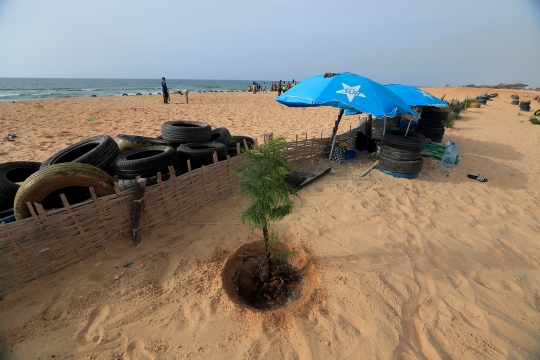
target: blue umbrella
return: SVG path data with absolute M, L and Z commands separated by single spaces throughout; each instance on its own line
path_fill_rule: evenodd
M 447 103 L 433 95 L 417 87 L 407 85 L 397 84 L 389 84 L 384 85 L 406 102 L 409 106 L 428 106 L 437 107 L 441 108 L 448 107 Z
M 409 113 L 418 119 L 419 117 L 401 98 L 381 84 L 367 78 L 348 72 L 335 74 L 329 73 L 317 75 L 304 80 L 293 87 L 280 96 L 276 97 L 275 100 L 285 105 L 293 107 L 303 107 L 332 106 L 341 109 L 334 126 L 332 138 L 332 147 L 330 153 L 331 158 L 335 138 L 341 118 L 345 110 L 352 113 L 364 112 L 379 118 L 394 117 L 398 113 Z

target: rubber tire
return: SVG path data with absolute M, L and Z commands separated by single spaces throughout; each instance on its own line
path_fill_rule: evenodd
M 104 169 L 111 164 L 121 151 L 115 141 L 109 135 L 99 135 L 97 136 L 91 137 L 70 146 L 58 152 L 48 159 L 43 162 L 40 169 L 44 169 L 52 165 L 63 163 L 79 163 L 91 165 L 99 168 Z
M 383 145 L 380 151 L 380 155 L 390 159 L 402 161 L 410 161 L 417 160 L 421 158 L 421 150 L 408 150 L 398 149 Z
M 192 170 L 207 165 L 213 164 L 213 153 L 216 152 L 219 161 L 226 160 L 227 156 L 227 148 L 224 144 L 213 142 L 209 142 L 205 143 L 193 143 L 180 145 L 177 149 L 179 160 L 180 169 L 184 171 L 187 170 L 187 160 L 190 160 L 191 168 Z
M 37 162 L 21 161 L 16 161 L 12 162 L 8 162 L 0 164 L 0 211 L 12 208 L 16 194 L 20 186 L 20 185 L 16 183 L 23 182 L 30 176 L 39 170 L 41 163 Z
M 197 143 L 210 141 L 212 135 L 211 126 L 206 123 L 194 121 L 180 120 L 173 120 L 162 124 L 162 133 L 163 139 L 171 143 L 176 144 Z
M 390 130 L 392 131 L 387 131 L 383 138 L 383 146 L 389 146 L 397 149 L 410 150 L 420 150 L 424 147 L 426 139 L 424 135 L 414 132 L 409 131 L 406 138 L 404 135 L 406 130 Z
M 230 137 L 232 138 L 227 146 L 227 147 L 236 149 L 236 144 L 239 143 L 241 148 L 245 148 L 243 140 L 245 139 L 248 146 L 254 146 L 254 139 L 250 137 L 246 136 L 239 135 L 235 135 Z
M 137 182 L 137 179 L 124 179 L 118 178 L 116 177 L 115 179 L 121 191 L 125 191 L 135 187 L 135 183 Z M 146 187 L 158 184 L 158 179 L 156 174 L 155 176 L 153 176 L 145 177 L 146 181 Z M 169 172 L 165 173 L 163 173 L 161 177 L 162 181 L 166 181 L 170 179 L 171 177 Z M 175 171 L 176 176 L 181 175 L 181 171 Z
M 540 116 L 540 108 L 538 111 L 537 109 L 534 113 L 535 116 Z
M 431 142 L 434 143 L 441 143 L 443 139 L 443 138 L 442 134 L 441 136 L 434 136 L 430 138 Z
M 435 128 L 418 126 L 415 131 L 418 133 L 422 134 L 429 138 L 429 137 L 434 136 L 440 136 L 444 135 L 445 131 L 445 127 L 439 128 Z
M 17 220 L 28 218 L 31 214 L 25 202 L 38 203 L 42 203 L 45 198 L 51 193 L 60 189 L 73 186 L 93 187 L 98 194 L 102 196 L 110 195 L 115 193 L 114 186 L 114 181 L 112 177 L 102 170 L 91 165 L 76 163 L 63 163 L 50 166 L 35 173 L 28 177 L 20 187 L 16 195 L 14 203 L 14 213 Z
M 436 129 L 444 129 L 445 125 L 445 122 L 443 122 L 440 120 L 423 120 L 421 119 L 418 124 L 418 127 L 422 127 Z
M 114 139 L 120 150 L 120 154 L 127 151 L 144 147 L 161 146 L 171 146 L 171 144 L 165 140 L 133 135 L 119 134 Z
M 178 155 L 176 149 L 169 146 L 155 146 L 148 148 L 141 148 L 128 151 L 119 155 L 114 161 L 114 169 L 119 178 L 126 179 L 134 179 L 138 176 L 144 177 L 155 176 L 158 172 L 165 173 L 169 171 L 168 166 L 176 166 L 178 162 Z
M 215 142 L 223 144 L 227 146 L 230 142 L 232 137 L 228 129 L 227 129 L 223 127 L 219 128 L 215 128 L 212 132 L 212 135 L 210 141 L 211 142 Z
M 403 174 L 415 174 L 421 171 L 423 166 L 423 159 L 421 158 L 417 160 L 407 161 L 403 161 L 390 159 L 382 155 L 379 158 L 379 162 L 378 167 L 384 170 L 391 172 Z
M 439 108 L 433 107 L 424 107 L 421 113 L 421 119 L 425 118 L 432 119 L 446 120 L 448 117 L 450 111 L 450 107 Z

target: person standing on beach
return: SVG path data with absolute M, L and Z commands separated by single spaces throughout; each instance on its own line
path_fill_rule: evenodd
M 279 96 L 281 95 L 282 89 L 282 81 L 280 80 L 277 87 L 278 95 Z
M 162 81 L 161 83 L 163 95 L 164 103 L 166 104 L 170 102 L 169 99 L 169 91 L 167 86 L 165 77 L 162 77 Z
M 267 92 L 267 88 L 266 83 L 263 83 L 262 91 L 266 93 Z

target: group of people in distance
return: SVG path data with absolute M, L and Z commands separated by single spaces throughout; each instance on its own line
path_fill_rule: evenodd
M 248 87 L 248 92 L 252 92 L 251 91 L 254 93 L 261 92 L 267 92 L 267 88 L 266 83 L 261 84 L 256 82 L 257 81 L 253 81 L 253 84 L 249 86 Z
M 277 91 L 279 96 L 283 93 L 290 89 L 298 83 L 293 79 L 292 82 L 287 82 L 280 80 L 278 81 L 280 82 L 273 82 L 271 87 L 271 91 Z
M 278 81 L 280 82 L 272 82 L 271 87 L 271 91 L 276 91 L 278 92 L 278 96 L 285 92 L 298 83 L 294 80 L 294 79 L 291 81 L 287 82 L 280 80 Z M 253 84 L 248 86 L 248 91 L 251 92 L 255 93 L 260 92 L 267 92 L 267 88 L 266 83 L 260 84 L 253 80 Z

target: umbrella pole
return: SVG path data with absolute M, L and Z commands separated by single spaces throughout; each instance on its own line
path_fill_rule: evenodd
M 383 127 L 383 137 L 384 137 L 386 129 L 386 126 L 387 118 L 385 115 L 383 118 L 384 122 Z
M 405 137 L 407 136 L 409 129 L 409 128 L 411 124 L 412 119 L 409 119 L 409 122 L 406 130 Z
M 331 150 L 329 156 L 330 161 L 333 151 L 335 139 L 337 133 L 338 127 L 344 112 L 344 109 L 340 109 L 337 120 L 336 121 L 333 130 L 332 141 Z

